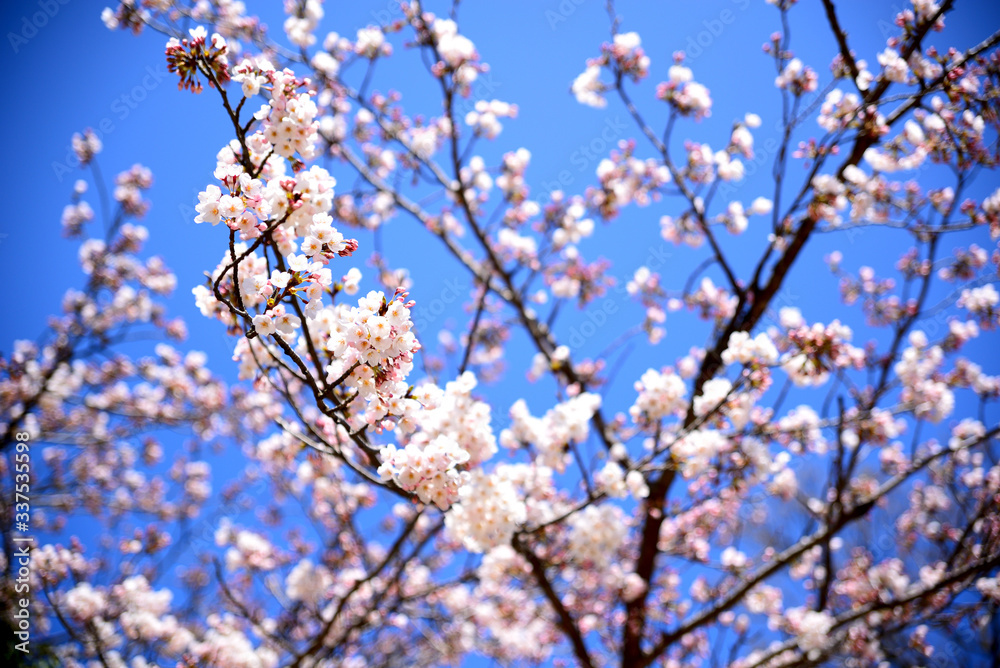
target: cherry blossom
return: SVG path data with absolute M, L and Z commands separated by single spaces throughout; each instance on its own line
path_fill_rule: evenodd
M 761 67 L 763 88 L 734 109 L 728 83 L 688 46 L 659 62 L 664 36 L 608 3 L 609 40 L 579 52 L 595 57 L 569 65 L 563 96 L 627 121 L 578 171 L 546 185 L 547 147 L 512 143 L 534 100 L 505 101 L 478 89 L 491 71 L 485 42 L 459 10 L 403 2 L 369 25 L 347 26 L 319 0 L 285 3 L 275 31 L 246 2 L 126 1 L 100 13 L 107 28 L 162 34 L 162 57 L 199 114 L 215 114 L 228 127 L 205 156 L 191 230 L 176 232 L 216 253 L 196 285 L 142 250 L 162 229 L 151 221 L 152 172 L 137 163 L 104 184 L 97 163 L 105 142 L 92 129 L 73 136 L 70 149 L 94 179 L 74 185 L 59 224 L 76 244 L 80 273 L 37 340 L 20 333 L 0 358 L 0 462 L 8 499 L 29 479 L 38 541 L 30 555 L 32 640 L 66 666 L 454 666 L 487 658 L 500 665 L 734 666 L 974 664 L 996 647 L 1000 481 L 997 452 L 1000 379 L 990 355 L 1000 320 L 1000 192 L 987 179 L 997 169 L 997 36 L 981 32 L 981 21 L 943 32 L 964 14 L 950 3 L 913 0 L 874 41 L 857 30 L 844 7 L 769 0 L 739 30 L 771 22 L 761 55 L 727 53 L 739 71 Z M 163 298 L 178 289 L 227 344 L 221 361 L 188 347 L 185 323 L 169 318 Z M 23 584 L 9 550 L 0 587 L 12 602 Z M 409 261 L 419 254 L 447 284 L 443 292 Z M 805 52 L 800 25 L 811 16 L 817 37 Z M 401 86 L 391 78 L 412 65 L 421 76 Z M 17 534 L 8 505 L 4 542 Z M 961 34 L 976 34 L 977 43 L 949 46 Z

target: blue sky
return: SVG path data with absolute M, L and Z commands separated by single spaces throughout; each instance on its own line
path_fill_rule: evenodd
M 229 361 L 233 344 L 217 323 L 201 317 L 189 292 L 218 261 L 224 248 L 224 230 L 192 223 L 197 193 L 211 182 L 216 153 L 232 134 L 212 90 L 199 95 L 177 91 L 176 78 L 165 71 L 162 36 L 148 31 L 139 37 L 106 30 L 99 18 L 101 2 L 4 2 L 0 14 L 4 38 L 0 48 L 8 82 L 6 150 L 2 157 L 10 208 L 0 224 L 0 258 L 10 291 L 0 330 L 0 351 L 9 352 L 13 339 L 37 337 L 67 287 L 82 284 L 74 242 L 61 237 L 59 217 L 79 176 L 70 148 L 70 136 L 88 126 L 100 130 L 105 150 L 97 159 L 106 179 L 138 161 L 154 171 L 147 253 L 162 255 L 178 276 L 178 290 L 168 302 L 170 313 L 186 319 L 191 335 L 187 346 L 207 351 L 214 372 L 235 381 L 235 369 Z M 594 169 L 616 140 L 640 135 L 613 98 L 605 110 L 579 106 L 568 86 L 609 37 L 609 21 L 602 0 L 515 0 L 507 2 L 461 4 L 459 25 L 492 68 L 473 88 L 473 99 L 498 99 L 518 104 L 520 112 L 494 143 L 478 146 L 490 165 L 505 152 L 523 146 L 533 153 L 527 178 L 539 202 L 558 181 L 570 195 L 595 182 Z M 620 2 L 621 31 L 638 31 L 652 63 L 651 77 L 631 95 L 654 127 L 662 127 L 667 108 L 653 99 L 654 83 L 664 79 L 674 51 L 687 48 L 695 78 L 709 87 L 715 102 L 710 119 L 679 123 L 673 147 L 686 137 L 722 148 L 734 121 L 750 110 L 765 121 L 754 134 L 761 168 L 752 168 L 731 196 L 746 202 L 771 195 L 769 141 L 779 138 L 780 98 L 774 86 L 774 66 L 759 48 L 779 26 L 777 12 L 761 0 L 717 0 L 709 2 Z M 821 260 L 834 247 L 843 251 L 848 271 L 868 263 L 886 271 L 910 241 L 898 234 L 867 231 L 812 240 L 776 304 L 800 307 L 808 320 L 828 322 L 837 317 L 858 330 L 857 345 L 870 338 L 857 310 L 838 304 L 836 282 Z M 463 269 L 442 261 L 441 249 L 412 221 L 399 214 L 382 230 L 381 241 L 391 265 L 408 267 L 415 282 L 411 294 L 428 323 L 420 338 L 433 350 L 437 329 L 466 326 L 460 303 L 449 296 L 472 287 Z M 594 237 L 580 245 L 585 257 L 607 256 L 614 262 L 611 272 L 623 286 L 637 266 L 657 260 L 666 287 L 678 290 L 706 252 L 673 247 L 659 237 L 659 217 L 682 210 L 678 201 L 667 200 L 647 208 L 629 208 L 610 227 L 599 223 Z M 708 329 L 693 316 L 670 314 L 666 341 L 652 349 L 638 339 L 624 360 L 605 401 L 612 412 L 626 409 L 633 399 L 632 382 L 646 369 L 671 364 L 692 345 L 705 345 Z M 397 55 L 379 67 L 372 88 L 401 90 L 408 112 L 437 113 L 439 103 L 418 59 L 394 38 Z M 901 2 L 839 2 L 853 48 L 874 67 Z M 483 392 L 493 400 L 498 417 L 521 395 L 537 415 L 553 402 L 552 384 L 525 385 L 524 374 L 534 352 L 517 336 L 506 350 L 507 376 Z M 792 12 L 792 50 L 820 73 L 820 89 L 829 81 L 828 64 L 835 47 L 818 2 L 804 2 Z M 967 47 L 984 38 L 1000 22 L 1000 6 L 989 0 L 963 2 L 934 44 Z M 359 27 L 399 17 L 393 0 L 328 4 L 319 36 L 331 29 L 352 38 Z M 574 358 L 597 355 L 627 327 L 641 321 L 641 310 L 620 291 L 612 290 L 608 322 L 574 349 Z M 745 276 L 760 256 L 767 230 L 754 227 L 743 237 L 722 240 L 738 274 Z M 557 331 L 565 341 L 600 309 L 601 300 L 584 313 L 566 313 Z M 997 351 L 975 342 L 967 352 L 991 373 L 999 372 Z M 376 287 L 363 261 L 373 245 L 371 233 L 357 233 L 362 249 L 350 260 L 365 272 L 364 289 Z M 972 241 L 991 248 L 985 231 L 947 240 L 944 249 Z M 972 191 L 980 193 L 996 188 L 996 175 L 985 175 Z M 793 161 L 789 170 L 794 186 L 801 184 L 801 166 Z M 801 392 L 801 401 L 821 402 L 825 392 Z M 264 13 L 265 21 L 280 33 L 281 15 Z M 354 179 L 338 165 L 331 170 L 346 186 Z M 652 157 L 651 148 L 640 139 L 638 156 Z M 934 295 L 945 299 L 955 286 L 943 286 Z M 820 134 L 810 121 L 800 135 Z M 438 301 L 447 308 L 439 315 L 428 310 Z M 446 6 L 427 2 L 429 10 L 447 13 Z M 87 197 L 99 212 L 95 191 Z M 271 13 L 279 3 L 263 3 Z
M 20 300 L 16 317 L 4 320 L 2 341 L 39 332 L 69 280 L 77 280 L 74 243 L 59 238 L 58 218 L 78 175 L 69 146 L 72 133 L 89 126 L 101 131 L 105 147 L 98 161 L 107 179 L 136 161 L 153 169 L 148 251 L 161 254 L 178 274 L 178 289 L 170 311 L 186 318 L 197 346 L 208 349 L 212 361 L 222 361 L 229 347 L 216 326 L 198 315 L 187 292 L 220 257 L 220 231 L 194 225 L 191 210 L 199 191 L 210 181 L 216 151 L 230 137 L 226 121 L 209 92 L 197 96 L 179 92 L 163 61 L 163 37 L 150 31 L 138 37 L 106 30 L 98 18 L 100 4 L 53 1 L 58 9 L 42 28 L 32 31 L 44 3 L 6 3 L 3 8 L 4 58 L 20 103 L 7 108 L 10 146 L 6 158 L 12 209 L 2 224 L 0 253 L 11 276 L 37 276 L 30 299 Z M 474 86 L 472 99 L 501 99 L 519 104 L 519 118 L 507 122 L 498 141 L 479 147 L 488 161 L 522 145 L 533 152 L 528 178 L 539 200 L 559 183 L 570 194 L 595 182 L 593 171 L 614 140 L 638 136 L 619 104 L 598 111 L 575 103 L 568 86 L 610 33 L 604 3 L 590 0 L 463 5 L 459 17 L 463 32 L 471 37 L 492 69 Z M 752 110 L 765 120 L 755 133 L 760 169 L 749 166 L 747 178 L 732 196 L 748 202 L 758 195 L 770 196 L 768 139 L 776 140 L 779 105 L 772 67 L 759 48 L 777 26 L 777 12 L 758 0 L 727 0 L 698 3 L 620 2 L 621 30 L 639 30 L 653 65 L 651 78 L 633 94 L 653 126 L 661 125 L 665 107 L 653 103 L 651 85 L 664 77 L 673 51 L 686 48 L 696 78 L 709 86 L 715 103 L 709 120 L 679 124 L 675 146 L 688 137 L 720 147 L 728 136 L 731 121 Z M 604 253 L 616 261 L 611 274 L 624 279 L 654 251 L 671 254 L 663 279 L 677 288 L 702 255 L 662 243 L 656 222 L 672 209 L 669 201 L 644 209 L 631 208 L 611 227 L 580 246 L 588 258 Z M 443 276 L 434 247 L 410 221 L 398 216 L 385 228 L 382 240 L 392 264 L 410 268 L 416 280 L 415 299 L 432 299 L 465 277 L 456 267 Z M 434 113 L 437 102 L 416 59 L 398 50 L 398 55 L 379 67 L 374 88 L 402 90 L 408 108 Z M 834 45 L 816 3 L 804 3 L 792 13 L 792 49 L 824 75 Z M 873 63 L 898 6 L 887 2 L 868 2 L 844 12 L 846 27 L 859 54 Z M 392 0 L 373 3 L 328 3 L 321 34 L 330 29 L 352 37 L 357 28 L 398 16 Z M 949 21 L 947 33 L 957 45 L 980 40 L 1000 15 L 993 2 L 966 3 Z M 805 285 L 830 288 L 832 277 L 816 263 L 829 248 L 813 243 L 797 270 Z M 867 232 L 841 241 L 850 268 L 878 259 L 880 246 L 859 241 L 875 235 Z M 759 241 L 752 228 L 747 237 L 723 240 L 743 274 L 757 260 L 760 245 L 745 253 L 748 239 Z M 582 353 L 595 354 L 616 337 L 610 328 Z M 280 31 L 280 15 L 264 18 Z M 333 171 L 345 184 L 351 181 L 339 167 Z M 363 253 L 372 240 L 360 234 Z M 652 155 L 640 141 L 639 156 Z M 789 290 L 790 302 L 803 297 Z
M 210 182 L 215 153 L 231 135 L 212 95 L 181 93 L 164 67 L 163 37 L 150 31 L 138 37 L 106 30 L 99 19 L 100 4 L 53 1 L 53 16 L 35 31 L 44 3 L 6 3 L 2 9 L 3 57 L 19 101 L 7 108 L 10 145 L 3 157 L 12 211 L 1 224 L 0 255 L 10 276 L 35 276 L 30 299 L 18 300 L 17 314 L 4 320 L 0 344 L 39 332 L 68 282 L 79 280 L 75 265 L 76 244 L 59 238 L 58 218 L 78 175 L 69 146 L 72 133 L 89 126 L 101 131 L 105 147 L 98 161 L 107 179 L 136 161 L 153 169 L 148 252 L 161 254 L 177 273 L 179 286 L 169 310 L 186 318 L 196 345 L 207 350 L 216 370 L 223 373 L 231 343 L 196 312 L 188 291 L 217 260 L 222 247 L 219 230 L 193 224 L 191 211 L 198 191 Z M 493 144 L 479 146 L 488 161 L 522 145 L 533 152 L 527 178 L 540 202 L 558 184 L 572 194 L 595 182 L 594 169 L 613 141 L 638 135 L 620 104 L 598 111 L 575 103 L 568 86 L 610 33 L 604 3 L 590 0 L 463 5 L 459 17 L 463 32 L 473 39 L 491 70 L 474 86 L 472 99 L 501 99 L 519 104 L 520 112 Z M 621 2 L 622 30 L 639 30 L 653 63 L 651 78 L 633 94 L 652 126 L 662 125 L 666 107 L 652 101 L 652 85 L 664 78 L 673 51 L 686 48 L 696 78 L 710 88 L 715 103 L 709 120 L 679 124 L 674 148 L 686 137 L 721 147 L 733 120 L 752 110 L 765 120 L 755 133 L 760 169 L 748 164 L 748 176 L 731 196 L 748 202 L 758 195 L 770 196 L 768 141 L 778 139 L 779 98 L 772 84 L 774 71 L 759 47 L 777 27 L 777 12 L 758 0 L 725 0 L 699 3 Z M 613 225 L 580 246 L 587 257 L 605 254 L 615 262 L 611 274 L 624 280 L 651 255 L 671 257 L 662 271 L 666 284 L 678 288 L 703 254 L 669 246 L 659 238 L 657 220 L 672 211 L 669 201 L 644 209 L 631 208 Z M 399 215 L 385 229 L 381 239 L 392 264 L 411 268 L 419 308 L 467 277 L 455 267 L 439 268 L 437 248 L 421 237 L 415 254 L 413 243 L 420 230 Z M 437 102 L 416 59 L 399 51 L 378 68 L 374 88 L 402 90 L 407 109 L 434 113 Z M 871 62 L 884 45 L 897 6 L 887 2 L 867 2 L 844 11 L 846 27 L 859 54 Z M 817 3 L 804 3 L 792 13 L 792 49 L 825 77 L 833 44 Z M 398 16 L 393 0 L 373 3 L 328 4 L 321 34 L 330 29 L 352 37 L 357 28 Z M 963 3 L 944 33 L 961 46 L 982 38 L 1000 15 L 994 2 Z M 813 242 L 799 263 L 795 285 L 834 285 L 832 277 L 818 265 L 829 248 Z M 758 258 L 761 237 L 752 228 L 744 238 L 723 240 L 737 268 L 746 272 Z M 840 241 L 851 268 L 880 258 L 881 245 L 861 242 L 876 235 L 868 232 Z M 618 335 L 608 326 L 581 353 L 596 354 Z M 691 345 L 674 334 L 655 353 L 670 362 L 676 354 L 673 343 Z M 823 320 L 834 303 L 823 301 L 823 311 L 806 316 Z M 280 16 L 264 14 L 266 22 L 280 31 Z M 338 167 L 332 171 L 347 185 L 351 178 Z M 359 235 L 363 251 L 372 247 L 370 236 Z M 786 299 L 792 303 L 801 297 L 790 287 Z M 517 350 L 512 350 L 508 365 L 516 370 Z M 639 156 L 652 155 L 640 140 Z

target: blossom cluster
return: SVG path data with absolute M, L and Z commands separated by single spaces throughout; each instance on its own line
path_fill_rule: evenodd
M 671 66 L 668 73 L 669 79 L 659 84 L 656 90 L 656 98 L 665 102 L 683 116 L 691 116 L 696 120 L 700 120 L 711 115 L 712 101 L 709 89 L 702 84 L 693 80 L 693 73 L 691 69 L 684 66 L 682 58 L 675 58 L 675 64 Z
M 168 70 L 176 73 L 180 76 L 179 88 L 198 93 L 202 91 L 203 87 L 199 79 L 203 67 L 207 70 L 211 87 L 223 86 L 230 78 L 228 56 L 228 46 L 224 37 L 218 33 L 213 33 L 211 40 L 207 39 L 207 31 L 202 25 L 189 30 L 190 39 L 172 37 L 167 41 L 166 50 Z
M 459 492 L 458 502 L 445 517 L 449 531 L 473 552 L 484 552 L 494 547 L 510 543 L 513 533 L 526 519 L 526 507 L 521 491 L 512 479 L 510 468 L 501 466 L 492 473 L 486 473 L 480 469 L 471 473 L 466 484 Z
M 359 397 L 369 404 L 365 419 L 372 424 L 389 414 L 392 401 L 404 397 L 407 391 L 405 380 L 413 367 L 414 355 L 421 347 L 413 332 L 410 311 L 413 301 L 404 301 L 407 293 L 397 293 L 389 302 L 381 291 L 372 291 L 358 300 L 358 306 L 340 310 L 339 320 L 327 343 L 327 348 L 335 358 L 326 368 L 327 379 L 333 380 L 347 374 L 346 384 L 357 391 Z
M 496 452 L 496 441 L 491 429 L 489 406 L 470 397 L 476 385 L 475 375 L 466 371 L 459 379 L 447 383 L 444 391 L 431 383 L 424 383 L 413 391 L 409 398 L 393 400 L 389 412 L 401 416 L 398 423 L 400 432 L 411 432 L 404 447 L 386 446 L 380 452 L 382 463 L 377 471 L 383 480 L 392 480 L 405 491 L 415 493 L 423 503 L 433 503 L 443 510 L 448 508 L 459 499 L 459 494 L 464 485 L 471 484 L 469 471 L 479 466 Z
M 411 442 L 400 450 L 391 444 L 380 449 L 381 466 L 377 470 L 383 481 L 393 480 L 403 491 L 415 493 L 422 503 L 434 503 L 441 510 L 449 508 L 459 497 L 459 492 L 469 481 L 470 474 L 462 469 L 469 460 L 469 453 L 461 448 L 455 441 L 441 436 L 422 444 Z
M 833 369 L 860 368 L 864 363 L 865 351 L 849 344 L 853 333 L 850 328 L 836 320 L 827 325 L 819 323 L 809 326 L 799 322 L 792 324 L 797 316 L 787 315 L 788 321 L 791 325 L 787 334 L 786 343 L 788 350 L 783 356 L 781 366 L 797 386 L 824 385 Z
M 638 394 L 635 402 L 629 410 L 632 419 L 638 423 L 649 422 L 654 423 L 666 417 L 678 414 L 687 408 L 687 390 L 684 380 L 670 369 L 659 371 L 650 368 L 642 376 L 640 380 L 635 382 L 635 389 Z
M 501 432 L 500 443 L 507 448 L 517 448 L 523 445 L 530 446 L 537 452 L 536 459 L 540 464 L 558 471 L 564 471 L 567 463 L 567 454 L 566 449 L 570 443 L 579 443 L 585 441 L 589 434 L 589 422 L 601 404 L 601 396 L 593 393 L 585 392 L 563 402 L 550 409 L 542 418 L 532 417 L 524 400 L 518 400 L 510 409 L 511 426 Z
M 591 505 L 570 516 L 569 521 L 570 536 L 568 550 L 573 559 L 581 564 L 591 564 L 598 568 L 607 567 L 624 544 L 628 529 L 627 522 L 624 514 L 618 506 L 606 503 L 598 505 Z
M 647 76 L 650 64 L 650 60 L 641 47 L 641 37 L 635 32 L 615 34 L 612 42 L 602 45 L 602 54 L 600 58 L 588 60 L 586 70 L 576 78 L 572 85 L 572 91 L 579 103 L 602 109 L 607 103 L 602 93 L 610 87 L 600 81 L 601 67 L 609 67 L 616 75 L 627 76 L 637 82 Z
M 623 664 L 697 664 L 725 635 L 747 646 L 733 668 L 829 662 L 868 664 L 930 657 L 944 616 L 955 631 L 973 627 L 999 596 L 992 545 L 1000 487 L 994 414 L 1000 379 L 969 357 L 1000 324 L 999 253 L 980 238 L 947 254 L 944 239 L 1000 231 L 1000 191 L 979 199 L 971 175 L 996 166 L 996 48 L 936 50 L 923 40 L 951 6 L 923 0 L 898 13 L 894 34 L 873 50 L 842 31 L 827 75 L 790 51 L 793 0 L 775 0 L 783 26 L 764 46 L 784 109 L 778 139 L 754 136 L 763 119 L 742 111 L 713 138 L 678 134 L 719 114 L 725 93 L 678 51 L 657 85 L 640 38 L 612 16 L 612 37 L 571 85 L 579 103 L 606 108 L 617 95 L 636 128 L 589 145 L 590 185 L 536 197 L 528 148 L 476 149 L 507 131 L 521 109 L 472 88 L 489 69 L 459 23 L 409 2 L 388 8 L 352 38 L 318 32 L 325 14 L 320 0 L 287 1 L 277 40 L 241 1 L 123 3 L 102 15 L 108 27 L 170 31 L 166 60 L 185 88 L 214 87 L 236 137 L 217 153 L 214 180 L 199 196 L 196 222 L 227 223 L 220 262 L 193 294 L 202 313 L 226 325 L 242 385 L 226 389 L 208 370 L 206 356 L 159 344 L 151 357 L 135 359 L 112 351 L 118 337 L 151 327 L 179 340 L 185 332 L 155 300 L 177 281 L 158 259 L 138 260 L 146 228 L 114 217 L 107 238 L 83 241 L 79 255 L 87 285 L 67 294 L 49 340 L 18 342 L 0 362 L 0 400 L 5 428 L 67 441 L 43 445 L 39 464 L 51 477 L 39 525 L 57 532 L 84 511 L 116 528 L 120 564 L 85 557 L 79 542 L 36 550 L 37 620 L 60 628 L 58 658 L 69 666 L 169 663 L 266 668 L 291 663 L 457 665 L 476 652 L 502 665 L 549 662 L 572 651 L 580 665 L 607 663 L 621 650 Z M 427 288 L 388 251 L 369 258 L 379 290 L 365 291 L 344 225 L 374 232 L 379 250 L 393 216 L 410 217 L 471 274 L 473 286 L 456 290 L 471 327 L 434 322 L 440 353 L 418 358 L 425 326 L 409 295 Z M 849 316 L 811 313 L 827 304 L 791 292 L 822 231 L 828 239 L 874 226 L 872 246 L 902 229 L 909 239 L 891 275 L 867 266 L 845 271 L 839 251 L 826 256 L 848 310 L 855 304 L 880 336 L 870 340 Z M 610 259 L 588 254 L 626 253 L 622 290 L 639 304 L 608 308 L 623 335 L 594 359 L 565 320 L 571 299 L 584 308 L 616 284 Z M 184 610 L 156 583 L 193 523 L 217 499 L 224 515 L 256 510 L 257 524 L 212 523 L 217 543 L 177 572 L 194 603 Z M 528 379 L 558 396 L 538 417 L 516 399 L 501 430 L 492 420 L 488 385 L 522 359 L 513 343 L 530 346 Z M 441 98 L 424 111 L 425 96 L 400 93 L 373 81 L 398 51 L 422 59 Z M 151 174 L 138 165 L 116 178 L 113 204 L 124 218 L 144 216 Z M 200 453 L 221 441 L 241 446 L 247 468 L 226 485 Z M 79 237 L 96 216 L 79 184 L 62 218 L 66 234 Z M 767 161 L 773 161 L 774 199 L 732 194 Z M 654 246 L 658 238 L 693 250 L 687 282 Z M 157 437 L 164 426 L 193 433 L 190 451 L 167 454 Z M 889 512 L 895 523 L 875 547 L 862 529 L 873 513 Z M 102 148 L 90 131 L 73 139 L 73 151 L 86 166 Z M 603 224 L 616 226 L 621 247 L 599 246 Z M 618 371 L 631 372 L 635 396 L 620 397 Z M 745 252 L 758 240 L 761 259 L 748 277 Z M 690 578 L 674 568 L 685 561 L 704 565 Z M 898 178 L 918 169 L 934 188 Z M 658 209 L 629 221 L 629 205 Z M 937 280 L 954 283 L 939 306 Z M 779 514 L 789 532 L 772 534 Z M 699 337 L 675 350 L 678 335 Z

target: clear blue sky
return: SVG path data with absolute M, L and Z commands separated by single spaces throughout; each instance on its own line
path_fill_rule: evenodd
M 148 31 L 138 38 L 105 29 L 99 19 L 101 3 L 54 1 L 58 11 L 37 31 L 27 26 L 42 10 L 37 2 L 5 3 L 2 9 L 3 56 L 11 93 L 6 110 L 9 146 L 2 156 L 11 206 L 1 225 L 0 252 L 5 274 L 30 279 L 31 289 L 1 325 L 0 347 L 8 350 L 11 339 L 38 334 L 66 286 L 79 283 L 75 243 L 60 238 L 59 217 L 77 175 L 69 148 L 71 134 L 86 127 L 107 128 L 99 163 L 107 179 L 136 161 L 154 172 L 148 251 L 162 255 L 178 275 L 178 289 L 169 309 L 188 320 L 192 344 L 207 350 L 216 372 L 225 372 L 230 343 L 195 310 L 188 291 L 221 256 L 220 230 L 193 224 L 190 213 L 198 192 L 210 181 L 216 151 L 231 135 L 210 90 L 199 96 L 179 92 L 164 65 L 162 36 Z M 460 27 L 476 44 L 491 70 L 474 89 L 472 98 L 499 99 L 519 104 L 520 114 L 491 146 L 479 145 L 487 159 L 524 145 L 533 153 L 527 178 L 542 202 L 561 174 L 570 172 L 569 193 L 580 192 L 595 181 L 593 173 L 609 133 L 619 139 L 639 136 L 619 104 L 596 110 L 578 105 L 568 87 L 609 34 L 605 4 L 596 0 L 462 4 Z M 653 64 L 651 78 L 633 95 L 653 125 L 661 123 L 665 107 L 652 101 L 652 85 L 664 78 L 673 51 L 687 48 L 696 79 L 708 85 L 715 102 L 711 119 L 678 124 L 675 146 L 686 137 L 722 147 L 732 121 L 750 110 L 763 116 L 764 125 L 754 133 L 760 161 L 768 139 L 776 139 L 779 104 L 772 67 L 759 48 L 777 26 L 777 12 L 760 0 L 722 0 L 696 3 L 619 2 L 623 31 L 638 30 Z M 643 209 L 632 207 L 611 227 L 602 228 L 580 247 L 585 256 L 607 255 L 615 262 L 611 274 L 626 280 L 655 248 L 672 254 L 663 274 L 666 284 L 677 289 L 704 254 L 670 247 L 658 237 L 658 219 L 679 209 L 669 201 Z M 384 230 L 383 243 L 393 265 L 410 267 L 416 280 L 413 297 L 428 304 L 448 287 L 447 279 L 466 278 L 458 268 L 441 269 L 437 247 L 422 237 L 414 223 L 398 215 Z M 899 3 L 842 3 L 847 31 L 858 54 L 873 64 Z M 793 51 L 820 71 L 822 87 L 834 45 L 817 3 L 803 2 L 792 14 Z M 374 88 L 402 90 L 409 110 L 436 111 L 434 96 L 422 95 L 427 80 L 412 54 L 403 53 L 380 65 Z M 328 3 L 320 35 L 331 29 L 352 37 L 357 28 L 395 16 L 393 0 L 369 3 Z M 948 22 L 949 43 L 964 45 L 980 40 L 1000 18 L 995 2 L 964 2 Z M 795 284 L 835 285 L 819 261 L 831 246 L 813 243 L 798 264 Z M 653 350 L 659 364 L 668 362 L 692 343 L 687 316 L 671 314 L 666 344 Z M 849 270 L 882 257 L 880 244 L 860 243 L 876 234 L 831 239 L 844 250 Z M 723 240 L 744 274 L 758 256 L 761 238 L 752 226 L 746 237 Z M 747 202 L 770 191 L 768 163 L 741 183 L 733 197 Z M 581 354 L 597 354 L 618 334 L 608 326 L 582 348 Z M 814 302 L 811 293 L 808 306 L 797 302 L 811 319 L 831 319 L 830 302 Z M 509 361 L 517 390 L 521 387 L 516 348 Z M 280 15 L 263 14 L 275 32 L 280 31 Z M 370 236 L 360 235 L 362 254 L 372 246 Z M 351 177 L 338 167 L 332 171 L 347 185 Z M 787 293 L 790 303 L 800 299 L 793 286 Z M 835 315 L 849 321 L 852 313 L 840 308 Z M 640 157 L 653 155 L 640 140 Z
M 69 146 L 71 134 L 89 127 L 103 130 L 104 151 L 98 160 L 106 179 L 139 161 L 154 172 L 147 252 L 162 255 L 178 275 L 178 290 L 168 302 L 170 313 L 186 319 L 191 335 L 187 346 L 207 351 L 214 372 L 235 381 L 231 359 L 232 343 L 218 323 L 201 317 L 189 292 L 218 261 L 225 246 L 222 228 L 194 225 L 192 208 L 198 192 L 211 182 L 216 152 L 232 135 L 212 90 L 197 96 L 177 90 L 175 77 L 166 73 L 163 54 L 164 37 L 150 31 L 139 37 L 106 30 L 99 18 L 102 2 L 3 2 L 0 21 L 4 37 L 0 49 L 7 78 L 6 149 L 2 156 L 9 210 L 0 223 L 0 258 L 8 287 L 7 310 L 0 324 L 0 351 L 9 352 L 14 339 L 37 337 L 67 287 L 82 285 L 75 242 L 61 238 L 59 218 L 77 176 Z M 474 41 L 491 70 L 473 90 L 474 97 L 518 103 L 520 112 L 492 145 L 479 147 L 490 165 L 504 152 L 524 146 L 533 153 L 527 179 L 539 200 L 565 170 L 573 181 L 564 189 L 574 195 L 595 182 L 594 169 L 609 148 L 602 137 L 640 137 L 614 98 L 603 111 L 580 106 L 569 92 L 571 82 L 610 34 L 602 0 L 516 0 L 461 4 L 459 29 Z M 666 106 L 653 100 L 653 86 L 665 78 L 673 51 L 689 48 L 695 78 L 709 87 L 715 103 L 709 120 L 678 123 L 674 146 L 686 137 L 722 148 L 734 121 L 750 110 L 765 120 L 755 134 L 758 151 L 779 136 L 780 98 L 773 85 L 774 67 L 759 48 L 779 26 L 777 12 L 762 0 L 716 0 L 708 2 L 620 1 L 621 32 L 637 30 L 653 63 L 651 77 L 632 95 L 654 127 L 662 127 Z M 807 320 L 828 322 L 836 317 L 856 328 L 860 346 L 868 337 L 857 310 L 838 305 L 836 283 L 821 261 L 826 252 L 842 249 L 848 271 L 868 263 L 888 272 L 909 238 L 870 231 L 851 236 L 834 235 L 810 242 L 779 302 L 801 308 Z M 669 200 L 646 208 L 629 207 L 611 227 L 602 225 L 580 248 L 589 260 L 603 254 L 615 262 L 611 272 L 623 284 L 649 256 L 670 255 L 660 271 L 668 288 L 679 289 L 706 252 L 672 247 L 659 237 L 659 217 L 681 211 L 680 203 Z M 468 287 L 466 273 L 454 264 L 441 264 L 441 249 L 412 221 L 399 214 L 383 230 L 382 241 L 391 264 L 412 270 L 417 311 L 447 293 L 456 280 Z M 703 345 L 709 330 L 692 316 L 670 314 L 666 341 L 653 349 L 640 344 L 626 359 L 605 402 L 613 411 L 626 409 L 635 397 L 630 385 L 646 369 L 671 364 L 692 345 Z M 839 2 L 852 46 L 874 68 L 900 2 Z M 835 48 L 818 2 L 805 1 L 792 12 L 792 50 L 820 73 L 820 88 L 829 81 L 828 65 Z M 419 60 L 394 38 L 397 55 L 378 69 L 373 88 L 402 90 L 410 113 L 439 110 Z M 507 351 L 508 374 L 498 385 L 483 389 L 495 403 L 494 415 L 503 415 L 516 397 L 525 395 L 535 415 L 552 406 L 552 384 L 525 385 L 524 374 L 533 352 L 517 337 Z M 1000 23 L 1000 5 L 990 0 L 962 2 L 934 44 L 967 47 L 981 40 Z M 352 38 L 358 28 L 396 16 L 394 0 L 327 4 L 320 36 L 330 29 Z M 574 352 L 575 358 L 597 355 L 626 328 L 641 321 L 641 309 L 621 293 L 611 292 L 618 308 L 611 321 Z M 767 232 L 752 219 L 747 235 L 722 242 L 743 277 L 759 256 Z M 758 196 L 771 197 L 769 154 L 767 163 L 741 183 L 733 197 L 748 203 Z M 457 303 L 419 334 L 430 349 L 439 327 L 467 324 Z M 991 373 L 999 372 L 997 352 L 974 342 L 967 352 Z M 356 234 L 363 245 L 354 259 L 366 276 L 364 289 L 376 287 L 363 261 L 372 246 L 371 234 Z M 973 241 L 991 248 L 985 231 L 946 241 L 944 250 Z M 585 316 L 568 310 L 558 331 L 564 341 Z M 973 192 L 996 188 L 996 175 L 987 175 Z M 46 6 L 52 14 L 39 29 L 31 25 Z M 263 14 L 276 33 L 281 31 L 280 15 Z M 802 394 L 802 401 L 820 402 L 825 390 Z M 800 184 L 801 166 L 791 162 L 791 183 Z M 339 166 L 332 170 L 344 185 L 354 179 Z M 640 139 L 638 156 L 652 157 L 650 147 Z M 280 4 L 248 2 L 251 11 L 265 4 L 271 13 Z M 444 15 L 447 7 L 430 1 L 427 8 Z M 819 135 L 811 121 L 804 132 Z M 94 190 L 87 199 L 99 210 Z

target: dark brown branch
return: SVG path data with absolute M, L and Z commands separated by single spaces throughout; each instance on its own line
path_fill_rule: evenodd
M 522 539 L 516 538 L 513 544 L 514 548 L 527 559 L 532 568 L 532 572 L 539 584 L 548 601 L 557 615 L 559 627 L 570 641 L 576 658 L 580 665 L 586 668 L 595 668 L 592 661 L 578 625 L 564 604 L 545 573 L 545 564 Z

